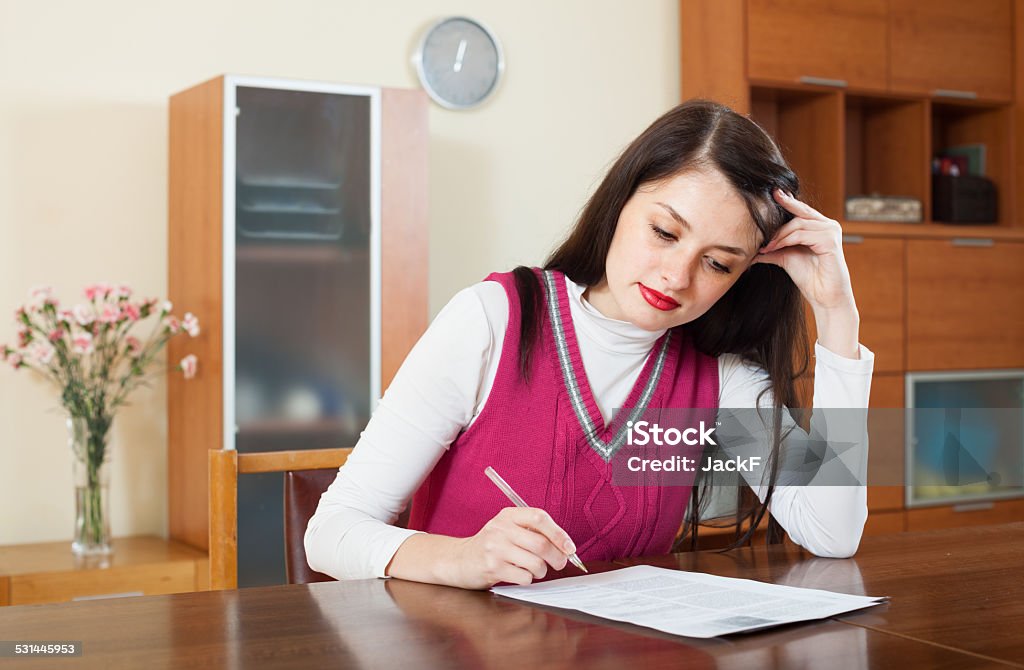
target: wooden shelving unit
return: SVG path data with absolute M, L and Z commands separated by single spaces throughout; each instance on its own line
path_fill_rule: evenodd
M 1017 196 L 1024 184 L 1024 0 L 984 0 L 980 2 L 895 0 L 786 0 L 681 0 L 682 98 L 715 98 L 750 116 L 773 136 L 802 181 L 801 198 L 842 223 L 847 258 L 861 315 L 861 341 L 876 353 L 872 407 L 903 407 L 905 373 L 919 371 L 1024 368 L 1024 205 Z M 951 225 L 933 221 L 931 157 L 947 146 L 975 143 L 986 145 L 986 175 L 997 185 L 998 222 L 986 225 Z M 870 533 L 1024 518 L 1024 501 L 998 501 L 989 508 L 958 511 L 953 506 L 905 511 L 902 486 L 869 487 Z M 924 205 L 922 223 L 842 222 L 846 197 L 871 194 L 915 197 Z M 871 471 L 886 473 L 885 482 L 903 471 L 903 426 L 893 426 L 890 444 L 871 444 Z

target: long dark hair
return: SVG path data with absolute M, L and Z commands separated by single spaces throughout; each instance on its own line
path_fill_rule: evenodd
M 713 169 L 725 176 L 744 201 L 764 243 L 772 239 L 778 229 L 793 217 L 771 197 L 776 188 L 798 196 L 800 182 L 771 138 L 751 120 L 716 102 L 690 99 L 657 119 L 622 152 L 582 211 L 568 237 L 548 258 L 543 268 L 559 270 L 579 285 L 594 286 L 604 277 L 606 259 L 622 208 L 639 187 L 672 177 L 688 170 Z M 748 543 L 768 509 L 776 481 L 782 411 L 799 405 L 795 380 L 807 370 L 809 355 L 801 294 L 784 270 L 771 264 L 754 264 L 737 280 L 727 293 L 700 318 L 677 327 L 689 335 L 699 352 L 715 357 L 732 352 L 765 369 L 771 383 L 757 399 L 770 389 L 773 398 L 772 415 L 773 439 L 771 456 L 767 462 L 767 493 L 763 503 L 746 487 L 739 488 L 733 547 Z M 521 308 L 519 366 L 521 375 L 528 381 L 531 356 L 540 334 L 540 320 L 543 289 L 532 269 L 520 266 L 514 272 Z M 697 548 L 698 519 L 710 501 L 710 479 L 704 479 L 692 489 L 690 506 L 675 548 L 683 546 L 688 538 L 690 547 Z M 784 533 L 769 514 L 768 542 L 780 542 Z M 739 532 L 749 519 L 747 531 Z

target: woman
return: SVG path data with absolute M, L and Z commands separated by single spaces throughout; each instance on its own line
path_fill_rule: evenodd
M 782 408 L 798 406 L 793 382 L 807 363 L 801 294 L 811 305 L 817 325 L 815 407 L 866 407 L 874 354 L 858 344 L 859 319 L 842 251 L 840 226 L 795 198 L 799 182 L 770 138 L 751 121 L 714 102 L 690 100 L 659 118 L 623 152 L 586 206 L 570 236 L 540 270 L 521 267 L 463 290 L 443 309 L 401 367 L 352 454 L 323 498 L 307 529 L 305 544 L 310 567 L 339 578 L 390 577 L 483 589 L 500 581 L 524 584 L 566 567 L 566 556 L 576 551 L 583 561 L 668 552 L 689 509 L 683 534 L 696 538 L 696 520 L 707 501 L 707 487 L 618 486 L 611 480 L 623 443 L 612 427 L 615 407 L 771 408 L 774 419 L 760 480 L 745 474 L 758 502 L 738 516 L 758 522 L 766 510 L 793 540 L 820 556 L 849 556 L 856 550 L 867 513 L 865 487 L 776 487 L 777 463 L 785 428 L 793 426 Z M 535 508 L 513 508 L 482 472 L 490 464 Z M 390 526 L 412 497 L 409 530 Z M 866 439 L 856 456 L 866 462 Z

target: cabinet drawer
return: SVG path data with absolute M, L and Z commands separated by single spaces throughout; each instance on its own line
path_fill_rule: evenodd
M 931 94 L 938 90 L 972 92 L 980 98 L 995 100 L 1011 100 L 1013 90 L 1012 67 L 1013 62 L 1012 9 L 1010 0 L 973 0 L 967 3 L 960 0 L 890 0 L 890 86 L 896 91 Z
M 196 587 L 196 564 L 193 560 L 143 565 L 138 565 L 91 570 L 28 574 L 10 576 L 10 605 L 64 602 L 78 598 L 129 594 L 155 595 L 193 591 Z
M 1024 499 L 1017 499 L 988 503 L 966 503 L 958 505 L 916 509 L 907 511 L 907 530 L 912 531 L 951 528 L 970 526 L 999 524 L 1024 521 Z
M 837 0 L 826 4 L 816 0 L 748 0 L 748 75 L 753 80 L 799 81 L 805 77 L 845 81 L 851 88 L 884 90 L 887 85 L 887 16 L 885 0 Z
M 958 245 L 957 240 L 909 240 L 907 244 L 907 368 L 912 371 L 990 368 L 1012 368 L 1024 366 L 1024 243 L 997 241 L 986 246 Z

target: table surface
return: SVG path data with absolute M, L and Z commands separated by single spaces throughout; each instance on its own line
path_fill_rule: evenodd
M 710 640 L 684 638 L 574 612 L 525 604 L 489 594 L 395 580 L 362 580 L 0 609 L 0 631 L 4 640 L 83 641 L 82 657 L 59 659 L 59 667 L 351 667 L 615 668 L 886 667 L 1024 667 L 1024 522 L 1004 525 L 865 538 L 855 559 L 820 559 L 791 546 L 751 547 L 723 553 L 703 552 L 588 565 L 595 572 L 638 563 L 866 595 L 891 597 L 890 603 L 828 619 Z M 25 666 L 41 667 L 36 659 L 23 661 Z

